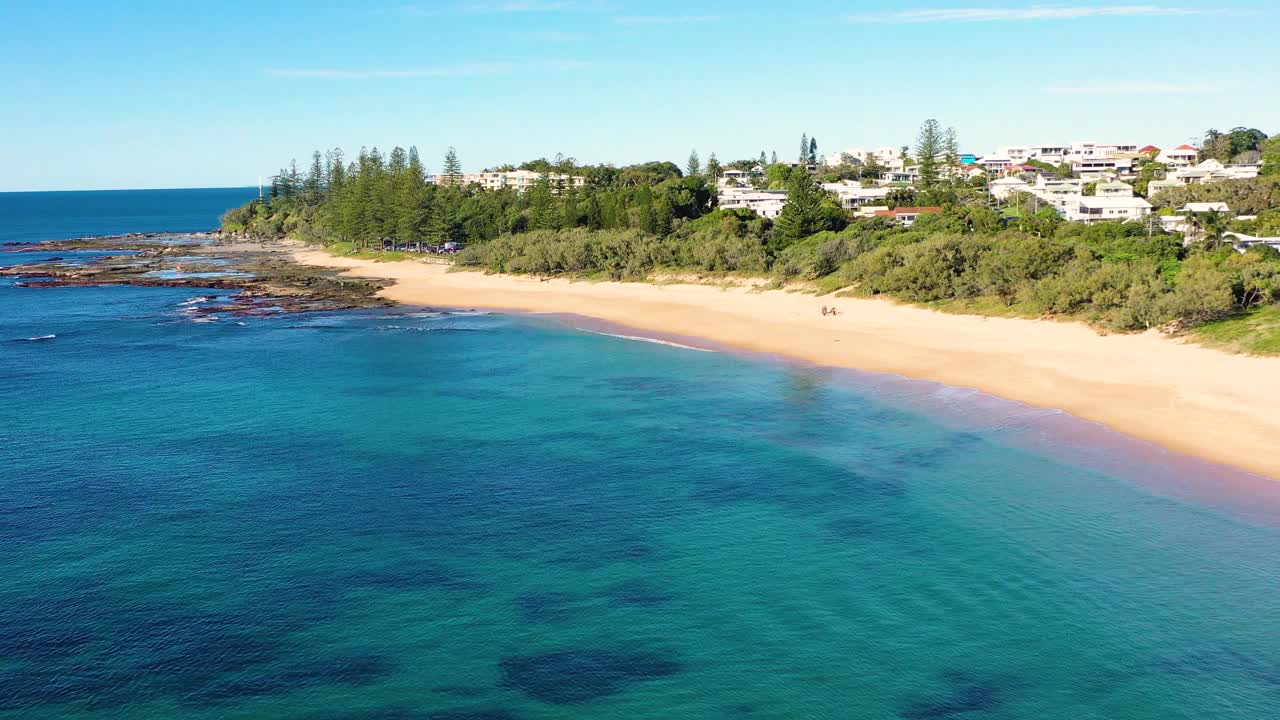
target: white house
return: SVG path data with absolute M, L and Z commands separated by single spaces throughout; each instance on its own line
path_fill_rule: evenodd
M 1154 197 L 1160 192 L 1167 189 L 1179 187 L 1183 185 L 1182 181 L 1175 178 L 1167 178 L 1158 180 L 1151 180 L 1148 184 L 1147 193 L 1147 197 Z
M 1004 200 L 1015 193 L 1024 192 L 1031 192 L 1032 186 L 1024 180 L 1013 177 L 1007 177 L 991 181 L 988 185 L 989 191 L 993 198 L 1000 200 Z
M 1280 250 L 1280 237 L 1258 237 L 1236 232 L 1228 232 L 1224 234 L 1227 239 L 1231 241 L 1238 251 L 1244 252 L 1250 247 L 1258 245 L 1264 245 Z
M 1229 213 L 1230 209 L 1226 202 L 1195 202 L 1187 203 L 1180 212 L 1187 213 L 1216 212 L 1223 213 Z
M 865 188 L 860 183 L 852 181 L 844 181 L 837 183 L 822 183 L 822 189 L 835 195 L 840 201 L 841 207 L 845 209 L 855 209 L 867 205 L 882 202 L 893 189 L 886 187 Z
M 1057 144 L 1043 144 L 1030 146 L 1030 159 L 1034 159 L 1039 161 L 1055 165 L 1059 165 L 1065 161 L 1069 153 L 1069 147 Z
M 1032 149 L 1028 146 L 1003 146 L 997 148 L 993 156 L 1008 158 L 1013 164 L 1020 164 L 1034 157 L 1031 155 Z
M 1189 167 L 1195 164 L 1198 156 L 1198 150 L 1192 146 L 1184 144 L 1173 149 L 1163 151 L 1157 156 L 1156 161 L 1164 164 L 1170 167 L 1181 168 Z
M 825 164 L 832 167 L 844 164 L 846 155 L 847 156 L 861 163 L 865 164 L 868 154 L 866 150 L 859 148 L 850 148 L 840 152 L 835 152 L 825 157 Z
M 721 194 L 720 207 L 727 209 L 748 209 L 765 218 L 776 218 L 781 212 L 786 202 L 787 192 L 783 190 L 753 190 L 732 193 L 727 196 Z
M 1095 187 L 1095 195 L 1099 197 L 1133 197 L 1134 193 L 1134 187 L 1126 183 L 1115 181 L 1117 182 L 1106 182 L 1098 183 Z
M 1145 199 L 1134 197 L 1112 197 L 1080 196 L 1073 205 L 1065 207 L 1067 220 L 1086 223 L 1117 220 L 1124 221 L 1140 219 L 1150 214 L 1151 206 Z
M 1109 157 L 1091 157 L 1072 160 L 1072 169 L 1074 173 L 1089 179 L 1101 179 L 1105 177 L 1124 176 L 1132 175 L 1133 158 Z

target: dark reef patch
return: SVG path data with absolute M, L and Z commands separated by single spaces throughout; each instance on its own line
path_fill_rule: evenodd
M 908 720 L 948 720 L 952 718 L 969 717 L 976 713 L 987 713 L 999 707 L 1004 701 L 1008 686 L 997 679 L 981 677 L 964 671 L 949 671 L 942 675 L 946 687 L 913 702 L 898 712 L 899 716 Z
M 504 658 L 499 664 L 503 686 L 520 690 L 531 697 L 549 703 L 561 705 L 584 703 L 621 692 L 632 684 L 676 675 L 683 669 L 679 662 L 658 653 L 609 649 L 579 649 Z

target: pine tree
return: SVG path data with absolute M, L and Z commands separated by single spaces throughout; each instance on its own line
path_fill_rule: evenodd
M 559 221 L 555 200 L 549 179 L 543 175 L 528 192 L 529 210 L 529 229 L 534 230 L 553 230 L 558 229 Z
M 328 189 L 331 193 L 335 193 L 341 190 L 345 185 L 347 176 L 344 161 L 343 151 L 339 148 L 335 148 L 326 154 L 327 166 L 327 170 L 326 181 Z
M 713 183 L 717 180 L 721 172 L 721 167 L 719 162 L 715 153 L 713 152 L 708 160 L 706 167 L 706 173 Z
M 311 166 L 308 174 L 303 184 L 304 190 L 307 195 L 310 202 L 317 202 L 320 194 L 323 188 L 325 171 L 321 154 L 318 150 L 313 152 Z
M 943 163 L 948 168 L 948 179 L 955 179 L 959 177 L 959 169 L 961 165 L 959 153 L 957 134 L 954 127 L 948 127 L 945 133 L 943 143 Z
M 688 157 L 685 173 L 687 177 L 693 177 L 699 175 L 701 171 L 701 165 L 699 156 L 696 149 L 692 149 Z
M 442 169 L 442 174 L 443 184 L 448 185 L 459 185 L 462 181 L 462 169 L 455 148 L 450 145 L 444 158 Z
M 766 152 L 762 150 L 760 154 L 758 164 L 763 168 L 769 164 L 766 156 Z M 776 152 L 774 159 L 776 163 Z
M 659 236 L 664 237 L 671 234 L 673 230 L 674 216 L 674 212 L 671 203 L 667 198 L 663 197 L 656 203 L 656 207 L 654 213 L 654 222 L 653 233 Z
M 823 196 L 810 175 L 802 170 L 798 170 L 790 175 L 787 184 L 787 196 L 786 203 L 776 221 L 775 228 L 779 238 L 792 241 L 807 237 L 821 230 L 822 220 L 821 212 Z
M 816 138 L 810 138 L 808 154 L 808 164 L 814 165 L 818 165 L 818 147 Z
M 770 164 L 776 164 L 778 163 L 778 159 L 776 151 L 773 151 L 771 155 L 771 160 Z
M 807 133 L 801 135 L 802 137 L 800 143 L 800 153 L 798 157 L 798 162 L 801 164 L 807 164 L 809 153 L 809 143 Z
M 917 142 L 916 155 L 920 176 L 920 185 L 924 188 L 930 188 L 937 184 L 939 179 L 938 166 L 944 151 L 942 134 L 938 122 L 934 119 L 929 119 L 921 126 Z

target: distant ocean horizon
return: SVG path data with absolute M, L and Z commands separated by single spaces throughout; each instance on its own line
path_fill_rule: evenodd
M 217 229 L 222 212 L 258 197 L 257 186 L 237 188 L 24 191 L 0 193 L 0 242 L 33 242 L 100 235 L 114 235 L 135 232 L 197 232 Z
M 1052 410 L 1009 403 L 966 388 L 784 362 L 679 338 L 656 338 L 583 319 L 412 307 L 194 322 L 187 310 L 226 292 L 150 287 L 21 288 L 0 277 L 0 397 L 10 420 L 0 426 L 0 720 L 279 718 L 283 720 L 632 718 L 1002 720 L 1222 718 L 1257 720 L 1280 718 L 1280 492 L 1267 480 L 1181 457 Z M 211 228 L 220 213 L 257 195 L 255 188 L 26 204 L 19 213 L 0 194 L 0 242 Z M 0 253 L 0 265 L 49 260 L 51 252 Z

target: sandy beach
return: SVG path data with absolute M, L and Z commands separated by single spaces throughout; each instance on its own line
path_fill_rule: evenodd
M 552 280 L 451 271 L 447 266 L 410 261 L 380 262 L 332 256 L 322 251 L 295 252 L 298 262 L 347 269 L 347 274 L 395 280 L 382 294 L 389 299 L 408 304 L 579 314 L 643 330 L 701 338 L 752 351 L 777 354 L 829 366 L 896 374 L 967 388 L 1037 406 L 1057 408 L 1174 450 L 1280 480 L 1280 359 L 1233 355 L 1171 339 L 1156 333 L 1103 336 L 1082 324 L 946 314 L 883 300 L 833 298 L 743 287 Z M 836 318 L 820 314 L 823 305 L 836 305 L 841 313 Z

